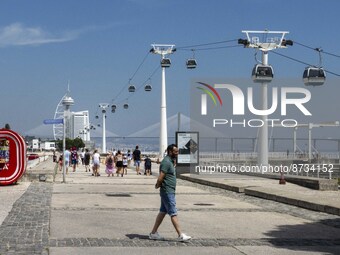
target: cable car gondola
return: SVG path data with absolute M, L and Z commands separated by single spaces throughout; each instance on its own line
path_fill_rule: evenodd
M 197 67 L 197 63 L 195 59 L 188 59 L 186 62 L 187 69 L 195 69 Z
M 126 102 L 123 106 L 124 109 L 128 109 L 129 108 L 129 104 L 127 103 Z
M 130 85 L 128 89 L 129 92 L 135 92 L 136 89 L 134 85 Z
M 252 78 L 254 82 L 259 83 L 267 82 L 271 82 L 273 78 L 273 70 L 271 66 L 267 65 L 262 65 L 258 64 L 256 65 L 255 65 L 252 71 Z
M 152 90 L 152 86 L 150 84 L 146 84 L 144 88 L 145 91 L 150 92 Z
M 171 66 L 171 60 L 168 58 L 162 58 L 161 61 L 161 67 L 167 68 Z
M 114 103 L 111 107 L 111 112 L 114 113 L 117 107 Z
M 310 67 L 306 67 L 303 74 L 303 81 L 306 86 L 319 86 L 324 84 L 326 78 L 325 71 L 321 68 L 317 67 L 313 67 L 309 66 Z

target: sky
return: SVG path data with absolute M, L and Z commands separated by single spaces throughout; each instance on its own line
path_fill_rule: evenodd
M 268 30 L 289 31 L 287 38 L 311 47 L 321 47 L 325 51 L 340 55 L 339 35 L 337 31 L 340 2 L 336 0 L 317 1 L 313 0 L 288 1 L 216 0 L 212 1 L 194 0 L 179 1 L 149 0 L 103 0 L 99 1 L 89 0 L 76 1 L 72 0 L 1 0 L 0 5 L 0 67 L 1 105 L 0 126 L 9 123 L 12 129 L 23 134 L 30 130 L 42 125 L 44 119 L 53 119 L 57 105 L 66 92 L 69 84 L 70 94 L 75 103 L 71 111 L 90 110 L 90 122 L 95 125 L 100 122 L 94 117 L 100 114 L 99 103 L 117 104 L 117 109 L 115 113 L 108 112 L 106 124 L 108 130 L 118 135 L 126 136 L 160 121 L 160 101 L 161 69 L 157 69 L 160 59 L 159 55 L 148 53 L 153 43 L 164 44 L 174 44 L 178 50 L 171 56 L 172 66 L 166 70 L 167 102 L 168 117 L 180 112 L 190 116 L 190 84 L 192 80 L 229 77 L 236 78 L 250 78 L 251 71 L 255 63 L 254 50 L 238 47 L 237 41 L 221 44 L 210 44 L 215 42 L 234 40 L 245 37 L 241 30 Z M 340 104 L 338 98 L 340 90 L 335 81 L 327 85 L 311 89 L 313 101 L 313 121 L 339 120 L 338 111 Z M 275 67 L 275 77 L 301 79 L 305 65 L 271 53 L 268 62 Z M 317 52 L 296 44 L 289 48 L 276 51 L 307 63 L 318 65 L 319 59 Z M 340 58 L 323 54 L 322 65 L 328 70 L 339 74 Z M 199 66 L 193 70 L 185 69 L 185 60 L 193 56 L 193 52 L 181 48 L 185 46 L 193 46 L 186 49 L 195 49 L 194 53 Z M 150 76 L 153 90 L 149 92 L 143 91 L 143 85 Z M 126 90 L 129 81 L 140 89 L 132 95 Z M 214 49 L 200 51 L 195 45 L 208 44 Z M 334 137 L 340 138 L 339 129 L 330 131 Z M 124 102 L 129 104 L 129 110 L 122 109 Z M 337 78 L 337 76 L 329 74 L 326 79 Z M 224 46 L 236 46 L 228 48 L 215 48 Z

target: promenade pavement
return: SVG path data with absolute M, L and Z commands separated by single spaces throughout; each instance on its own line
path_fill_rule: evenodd
M 0 209 L 4 219 L 0 221 L 0 254 L 50 254 L 54 255 L 65 254 L 140 254 L 273 254 L 340 254 L 340 216 L 302 208 L 227 190 L 180 179 L 178 180 L 177 197 L 180 224 L 184 232 L 194 237 L 190 242 L 181 243 L 176 240 L 177 236 L 167 215 L 158 232 L 165 237 L 165 241 L 154 241 L 147 239 L 159 209 L 159 193 L 153 188 L 156 180 L 157 164 L 153 168 L 154 176 L 136 175 L 131 167 L 125 177 L 107 177 L 102 168 L 101 177 L 92 177 L 81 165 L 75 173 L 71 172 L 66 176 L 66 183 L 62 183 L 62 174 L 58 171 L 54 182 L 20 182 L 16 186 L 0 186 L 0 198 L 4 198 L 13 193 L 13 199 L 5 199 L 5 206 Z M 255 189 L 266 188 L 271 192 L 276 189 L 275 180 L 270 180 L 271 186 L 263 178 L 232 175 L 223 178 L 217 177 L 209 178 L 210 183 L 228 182 L 231 184 Z M 323 203 L 328 193 L 306 189 L 292 184 L 282 185 L 277 184 L 283 190 L 281 195 L 297 193 L 295 199 L 301 199 L 302 195 L 319 197 L 315 202 Z M 55 164 L 49 160 L 41 163 L 31 170 L 48 169 L 53 173 Z M 336 199 L 339 194 L 335 192 L 329 195 L 330 200 Z M 208 179 L 201 176 L 197 178 Z M 198 176 L 186 176 L 194 178 Z

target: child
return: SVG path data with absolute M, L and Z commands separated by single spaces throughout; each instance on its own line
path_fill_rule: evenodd
M 151 173 L 151 167 L 152 163 L 150 158 L 147 156 L 146 156 L 144 165 L 145 169 L 145 175 L 149 176 Z
M 63 155 L 62 153 L 59 157 L 58 161 L 59 165 L 59 171 L 61 171 L 63 166 Z
M 126 175 L 127 174 L 128 160 L 126 155 L 124 155 L 123 160 L 123 171 L 125 174 Z
M 130 166 L 132 158 L 132 155 L 130 150 L 128 150 L 127 157 L 128 162 L 128 166 Z

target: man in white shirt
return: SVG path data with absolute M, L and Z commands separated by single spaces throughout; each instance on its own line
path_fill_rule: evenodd
M 100 176 L 99 172 L 100 164 L 100 155 L 97 150 L 94 151 L 93 160 L 93 175 L 96 176 Z
M 68 174 L 68 169 L 70 162 L 71 153 L 67 148 L 64 152 L 64 162 L 65 166 L 66 174 Z

